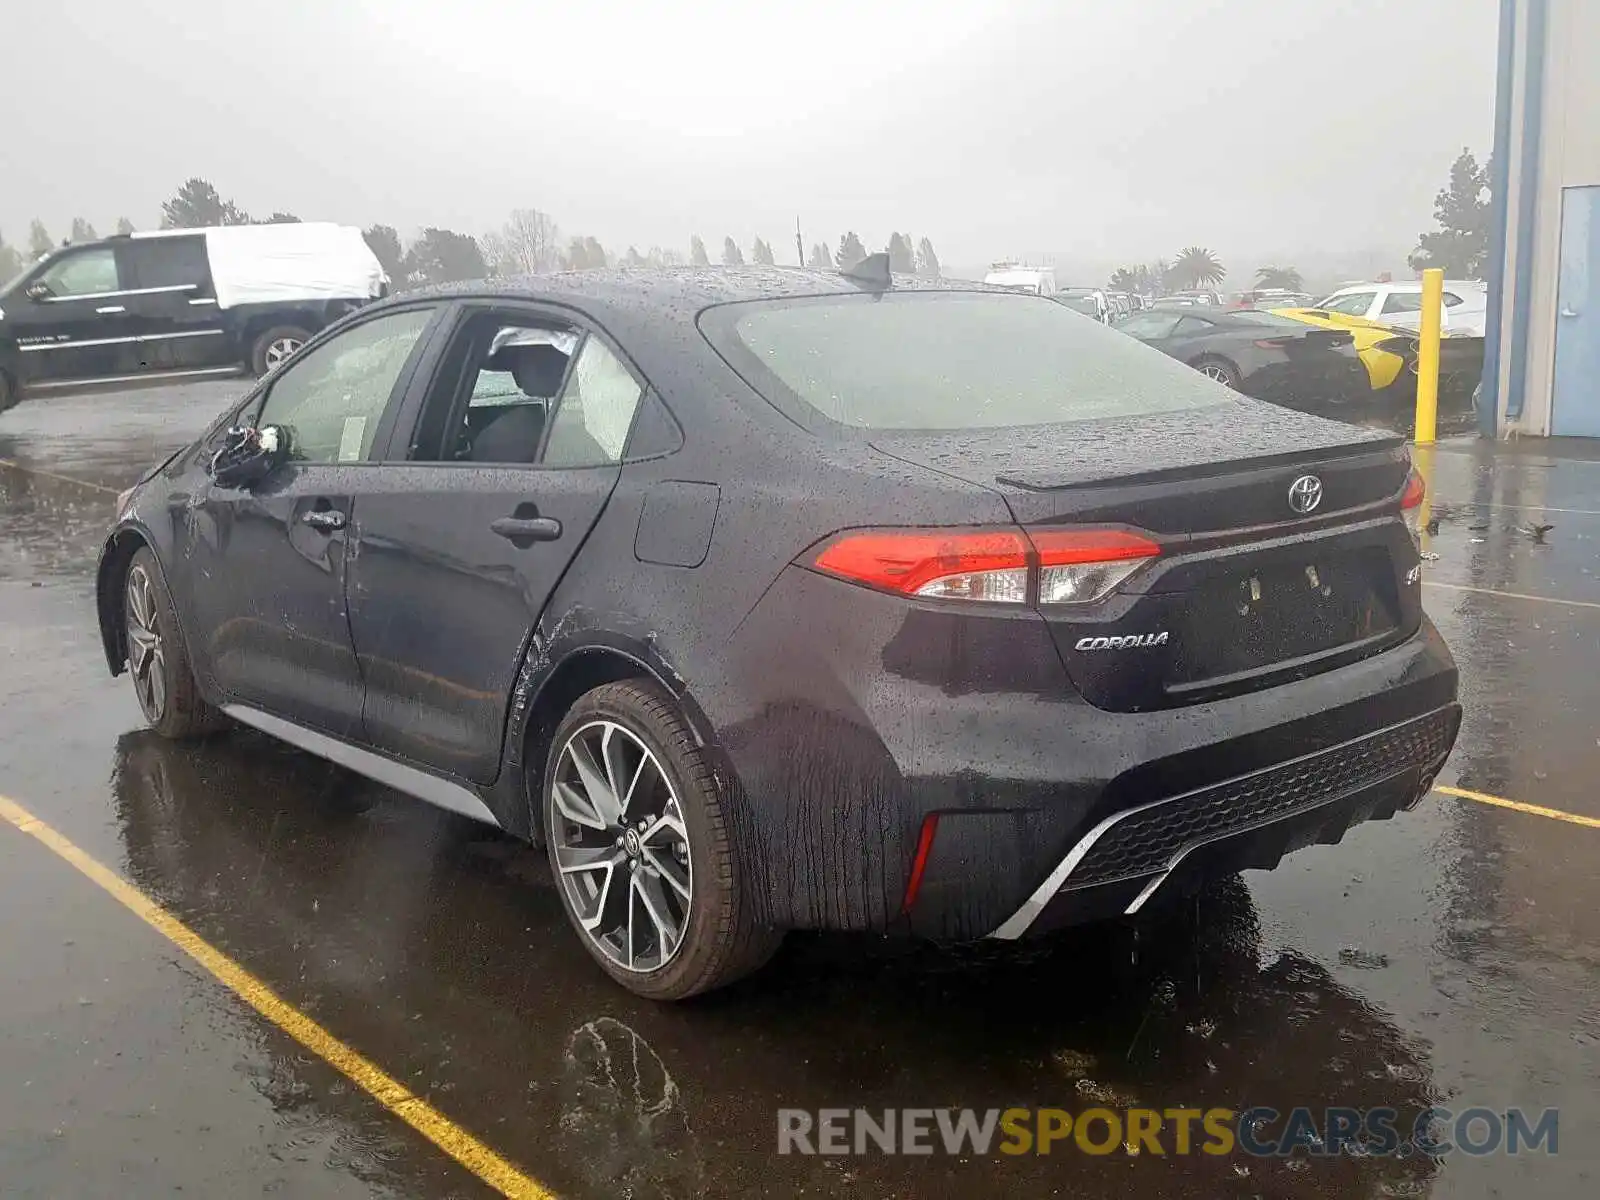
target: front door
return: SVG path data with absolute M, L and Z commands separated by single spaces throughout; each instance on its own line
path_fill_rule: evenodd
M 381 489 L 364 491 L 354 506 L 357 544 L 350 573 L 350 624 L 366 684 L 365 733 L 367 742 L 429 767 L 480 783 L 492 782 L 498 773 L 508 708 L 527 643 L 557 585 L 572 564 L 619 478 L 624 442 L 643 391 L 638 381 L 599 336 L 512 308 L 488 308 L 464 317 L 421 404 L 415 434 L 396 439 L 407 462 L 384 465 Z
M 117 377 L 135 373 L 139 357 L 138 337 L 114 246 L 105 244 L 69 249 L 55 256 L 8 300 L 6 321 L 19 349 L 19 370 L 23 384 L 45 385 L 67 381 Z
M 1564 188 L 1563 201 L 1551 433 L 1555 435 L 1600 437 L 1600 186 Z
M 403 392 L 407 372 L 435 312 L 432 305 L 379 314 L 327 341 L 272 379 L 255 419 L 258 426 L 277 425 L 289 431 L 290 459 L 248 491 L 206 482 L 180 515 L 186 523 L 183 593 L 190 598 L 185 623 L 192 659 L 219 696 L 346 739 L 359 736 L 363 691 L 346 616 L 346 580 L 351 516 L 356 498 L 387 469 L 371 461 L 392 397 Z

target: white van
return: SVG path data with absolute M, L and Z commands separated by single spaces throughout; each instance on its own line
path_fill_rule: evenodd
M 1042 296 L 1053 296 L 1056 292 L 1056 283 L 1053 269 L 1028 268 L 1015 264 L 995 264 L 984 279 L 983 283 Z

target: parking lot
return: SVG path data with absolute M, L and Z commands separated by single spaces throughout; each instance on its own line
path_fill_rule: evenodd
M 108 677 L 93 614 L 94 564 L 116 491 L 207 424 L 244 381 L 32 400 L 0 417 L 0 793 L 11 805 L 0 827 L 0 1078 L 0 1179 L 7 1196 L 472 1196 L 502 1190 L 563 1196 L 1571 1196 L 1596 1192 L 1600 1014 L 1600 457 L 1527 443 L 1498 451 L 1464 441 L 1436 451 L 1424 601 L 1460 663 L 1465 724 L 1438 791 L 1408 815 L 1359 827 L 1337 847 L 1314 847 L 1172 911 L 999 950 L 915 948 L 849 939 L 793 937 L 772 967 L 746 983 L 680 1007 L 649 1005 L 606 981 L 568 930 L 543 855 L 246 731 L 182 746 L 148 734 L 127 681 Z M 1048 1156 L 778 1156 L 778 1109 L 1138 1105 L 1158 1108 L 1372 1106 L 1560 1110 L 1559 1154 L 1330 1159 L 1058 1153 Z M 219 982 L 217 962 L 248 972 Z

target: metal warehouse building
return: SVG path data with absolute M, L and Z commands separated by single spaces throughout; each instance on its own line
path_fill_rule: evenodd
M 1484 433 L 1600 437 L 1600 0 L 1501 0 L 1491 239 L 1489 252 L 1490 306 L 1480 418 Z

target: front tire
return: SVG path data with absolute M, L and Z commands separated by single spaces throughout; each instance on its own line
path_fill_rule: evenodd
M 129 672 L 140 707 L 153 731 L 170 740 L 186 739 L 212 733 L 225 726 L 227 720 L 201 697 L 180 635 L 176 613 L 152 551 L 145 547 L 134 554 L 125 577 L 123 609 Z
M 253 342 L 250 357 L 250 365 L 256 376 L 260 377 L 275 369 L 312 337 L 311 333 L 299 326 L 276 326 L 263 331 Z
M 777 948 L 781 935 L 758 921 L 754 895 L 732 839 L 722 799 L 710 766 L 672 700 L 653 682 L 627 681 L 597 687 L 575 702 L 553 736 L 541 792 L 545 838 L 557 888 L 568 917 L 586 949 L 608 975 L 634 993 L 654 1000 L 679 1000 L 726 985 L 762 966 Z

